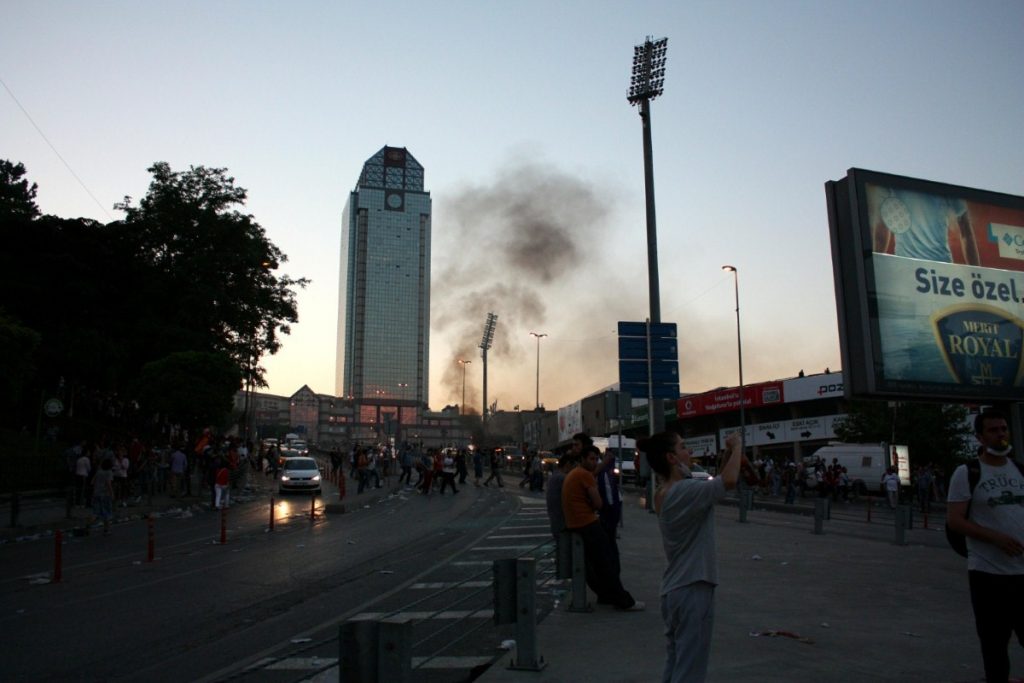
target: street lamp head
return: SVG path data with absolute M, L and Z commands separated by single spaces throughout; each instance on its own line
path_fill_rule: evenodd
M 735 266 L 729 265 L 724 265 L 720 268 L 724 271 L 733 272 L 737 272 L 737 268 Z
M 539 340 L 541 338 L 548 336 L 546 333 L 538 333 L 530 331 L 532 332 L 528 333 L 532 336 L 533 336 Z

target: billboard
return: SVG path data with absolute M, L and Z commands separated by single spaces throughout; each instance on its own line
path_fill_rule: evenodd
M 739 387 L 715 390 L 699 394 L 690 395 L 677 399 L 677 417 L 686 418 L 739 410 L 741 401 Z M 758 384 L 746 385 L 743 389 L 743 408 L 748 409 L 783 403 L 782 382 L 774 381 Z
M 1020 197 L 852 168 L 844 179 L 826 184 L 846 395 L 878 398 L 895 397 L 959 401 L 1024 400 L 1024 197 Z

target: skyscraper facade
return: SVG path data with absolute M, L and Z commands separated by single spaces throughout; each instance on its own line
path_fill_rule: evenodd
M 363 423 L 397 419 L 401 424 L 415 420 L 415 406 L 425 406 L 428 402 L 431 223 L 431 197 L 424 189 L 424 168 L 405 148 L 385 146 L 367 160 L 354 190 L 350 194 L 343 212 L 340 266 L 336 380 L 336 395 L 377 406 L 355 420 Z M 381 416 L 382 404 L 395 405 L 395 410 Z

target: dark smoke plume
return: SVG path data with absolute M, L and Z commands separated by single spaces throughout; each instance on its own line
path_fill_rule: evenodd
M 488 184 L 467 187 L 443 204 L 443 223 L 434 218 L 435 264 L 439 244 L 449 245 L 451 252 L 445 255 L 447 266 L 434 273 L 432 288 L 432 327 L 437 338 L 447 340 L 454 350 L 453 362 L 443 364 L 442 382 L 447 400 L 461 400 L 463 367 L 456 362 L 457 357 L 473 361 L 466 373 L 478 378 L 482 371 L 479 345 L 487 312 L 493 312 L 500 316 L 489 360 L 517 361 L 523 354 L 524 340 L 519 337 L 546 324 L 547 302 L 558 294 L 560 284 L 586 265 L 591 246 L 598 245 L 611 211 L 606 196 L 586 182 L 551 167 L 534 164 L 514 164 Z M 478 381 L 467 382 L 466 404 L 479 404 Z

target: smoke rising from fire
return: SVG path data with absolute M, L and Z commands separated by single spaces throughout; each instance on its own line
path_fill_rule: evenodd
M 433 230 L 435 236 L 434 263 L 445 263 L 432 277 L 432 327 L 435 340 L 445 340 L 453 351 L 452 362 L 442 364 L 443 400 L 461 402 L 463 367 L 455 361 L 461 358 L 472 362 L 465 371 L 479 377 L 482 371 L 479 346 L 487 313 L 499 315 L 497 331 L 488 357 L 491 362 L 524 362 L 524 335 L 547 324 L 548 305 L 585 265 L 607 225 L 611 211 L 608 192 L 597 189 L 592 184 L 554 168 L 536 163 L 513 163 L 489 183 L 467 186 L 443 203 L 435 214 Z M 466 384 L 466 405 L 479 406 L 478 381 Z M 447 253 L 437 254 L 441 244 Z

